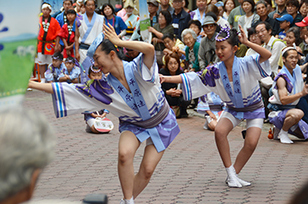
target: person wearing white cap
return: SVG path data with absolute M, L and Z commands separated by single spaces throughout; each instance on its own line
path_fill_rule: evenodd
M 54 54 L 55 50 L 56 41 L 59 41 L 58 33 L 59 34 L 61 30 L 61 28 L 59 24 L 56 19 L 50 16 L 52 9 L 49 3 L 43 3 L 42 7 L 42 11 L 43 15 L 41 16 L 39 21 L 40 25 L 39 33 L 37 39 L 38 39 L 37 52 L 38 52 L 35 61 L 38 65 L 41 79 L 41 82 L 45 83 L 44 73 L 46 70 L 46 66 L 52 62 L 52 57 L 50 57 Z

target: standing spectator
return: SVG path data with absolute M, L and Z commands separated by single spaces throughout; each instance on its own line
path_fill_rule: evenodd
M 231 12 L 235 7 L 235 5 L 234 0 L 227 0 L 224 5 L 224 9 L 223 18 L 226 20 L 228 20 L 228 18 Z
M 190 16 L 182 7 L 183 3 L 182 0 L 174 0 L 172 4 L 173 4 L 174 11 L 172 15 L 172 20 L 173 18 L 172 24 L 174 28 L 174 32 L 178 39 L 181 39 L 181 34 L 184 29 L 188 28 L 188 24 L 190 20 Z
M 153 34 L 152 39 L 152 44 L 154 45 L 156 54 L 156 58 L 157 62 L 160 67 L 163 65 L 162 59 L 163 55 L 163 51 L 165 48 L 162 38 L 163 38 L 163 35 L 168 33 L 173 34 L 174 29 L 173 28 L 171 22 L 172 22 L 172 18 L 170 13 L 168 12 L 170 11 L 161 11 L 159 14 L 159 19 L 158 24 L 154 25 L 154 27 L 149 27 L 148 30 Z
M 243 29 L 246 35 L 248 34 L 247 30 L 256 22 L 259 20 L 259 16 L 254 12 L 255 5 L 254 0 L 243 0 L 243 6 L 242 6 L 245 13 L 245 15 L 241 16 L 238 21 L 238 23 Z
M 188 63 L 189 61 L 189 66 L 187 70 L 183 70 L 186 71 L 195 71 L 195 72 L 200 70 L 198 58 L 198 54 L 200 43 L 196 42 L 197 35 L 196 34 L 192 29 L 184 29 L 182 33 L 182 37 L 183 41 L 186 46 L 185 52 L 186 60 Z
M 153 27 L 154 25 L 158 23 L 158 13 L 157 13 L 159 6 L 159 4 L 157 0 L 150 0 L 147 2 L 148 6 L 148 10 L 151 22 L 151 26 Z
M 119 37 L 121 37 L 125 35 L 127 27 L 125 23 L 122 19 L 121 17 L 115 15 L 115 13 L 114 9 L 112 5 L 108 3 L 105 3 L 102 7 L 102 12 L 105 18 L 105 23 L 107 26 L 108 22 L 113 28 L 114 26 L 115 31 Z
M 22 203 L 31 199 L 32 196 L 39 177 L 44 168 L 52 161 L 55 155 L 56 138 L 46 118 L 40 112 L 20 107 L 12 107 L 0 112 L 0 162 L 1 166 L 0 171 L 0 203 L 5 204 L 15 204 Z
M 286 37 L 286 33 L 289 29 L 292 26 L 290 26 L 293 22 L 293 18 L 290 14 L 286 14 L 284 15 L 280 18 L 276 18 L 276 20 L 280 23 L 280 27 L 281 31 L 276 37 L 282 40 Z
M 270 98 L 270 102 L 278 105 L 277 110 L 270 113 L 269 118 L 271 123 L 275 125 L 279 132 L 278 136 L 281 143 L 285 143 L 289 144 L 294 142 L 288 137 L 288 132 L 297 136 L 301 138 L 308 138 L 307 130 L 308 124 L 302 120 L 304 112 L 296 107 L 300 99 L 308 94 L 308 85 L 303 83 L 301 68 L 297 64 L 297 50 L 293 47 L 286 47 L 282 52 L 283 59 L 284 65 L 283 67 L 275 79 L 273 84 L 272 89 L 274 95 Z
M 217 24 L 211 16 L 206 16 L 202 26 L 204 31 L 206 35 L 201 41 L 198 53 L 199 65 L 201 70 L 205 69 L 208 65 L 213 64 L 219 61 L 219 60 L 215 52 L 216 46 L 216 42 L 215 38 L 218 33 L 216 31 Z
M 294 23 L 300 22 L 303 18 L 299 12 L 298 9 L 299 11 L 299 4 L 298 0 L 288 0 L 286 3 L 286 7 L 288 14 L 290 14 L 293 18 L 293 23 L 291 23 L 290 27 L 292 27 L 296 24 Z
M 75 57 L 74 52 L 74 45 L 79 44 L 79 38 L 78 40 L 79 33 L 77 25 L 76 16 L 76 11 L 72 9 L 71 9 L 67 11 L 66 15 L 67 19 L 67 23 L 65 23 L 62 27 L 61 31 L 59 35 L 61 38 L 64 44 L 63 57 L 66 58 L 69 56 Z M 76 46 L 79 47 L 79 45 Z
M 271 31 L 271 35 L 275 35 L 274 36 L 279 34 L 280 27 L 278 22 L 272 18 L 268 17 L 267 3 L 263 1 L 258 1 L 256 4 L 256 11 L 260 18 L 253 26 L 255 26 L 260 22 L 266 22 L 270 24 L 272 28 Z
M 56 44 L 55 42 L 57 38 L 59 40 L 58 34 L 60 33 L 61 29 L 61 28 L 57 20 L 50 16 L 52 9 L 50 5 L 51 4 L 43 3 L 42 7 L 42 11 L 43 15 L 40 17 L 39 24 L 40 25 L 38 37 L 37 54 L 35 61 L 38 65 L 41 79 L 42 84 L 43 83 L 45 82 L 44 73 L 46 70 L 46 66 L 51 63 L 52 63 L 52 59 L 51 57 L 54 53 L 54 48 Z
M 80 48 L 78 53 L 77 49 L 78 50 L 77 46 L 75 49 L 76 51 L 76 58 L 78 59 L 80 52 L 80 62 L 82 63 L 85 59 L 87 56 L 86 54 L 89 47 L 98 35 L 102 33 L 103 29 L 104 21 L 104 17 L 95 13 L 96 1 L 94 0 L 85 0 L 84 4 L 85 4 L 86 11 L 83 15 L 83 19 L 79 28 L 80 37 L 79 38 L 79 44 L 80 42 L 79 48 Z M 88 72 L 88 68 L 84 67 L 86 72 L 87 74 Z
M 196 3 L 197 9 L 192 11 L 190 14 L 191 15 L 191 19 L 196 20 L 198 20 L 201 24 L 204 20 L 207 6 L 208 3 L 207 0 L 197 0 Z
M 180 84 L 174 83 L 162 83 L 162 89 L 167 100 L 169 105 L 174 108 L 173 109 L 173 110 L 177 110 L 179 111 L 175 111 L 176 117 L 179 118 L 188 118 L 187 107 L 190 103 L 190 101 L 186 101 L 183 99 L 182 90 L 180 86 Z M 174 76 L 183 73 L 180 68 L 180 60 L 177 54 L 175 53 L 170 53 L 172 54 L 168 54 L 165 58 L 166 62 L 166 64 L 165 68 L 160 69 L 159 73 L 168 76 Z
M 137 29 L 138 31 L 140 21 L 139 20 L 139 16 L 133 14 L 134 6 L 133 2 L 131 0 L 127 0 L 124 5 L 126 12 L 125 16 L 122 18 L 124 21 L 127 27 L 126 29 L 126 33 L 123 37 L 122 39 L 126 41 L 131 40 L 135 40 L 140 38 L 139 34 L 137 33 Z
M 218 8 L 219 14 L 218 12 L 218 16 L 223 17 L 224 9 L 224 3 L 221 1 L 218 2 L 214 5 Z M 228 20 L 226 19 L 222 18 L 225 20 Z
M 159 10 L 158 8 L 157 14 L 159 14 L 161 10 L 168 10 L 170 13 L 171 15 L 174 11 L 174 8 L 170 6 L 170 4 L 169 0 L 161 0 L 160 3 Z
M 238 20 L 240 16 L 245 15 L 245 13 L 242 7 L 243 0 L 238 0 L 238 3 L 240 3 L 240 5 L 233 9 L 230 13 L 228 17 L 228 21 L 231 27 L 237 29 L 238 29 Z
M 190 10 L 188 9 L 189 1 L 187 0 L 183 0 L 183 9 L 188 13 L 190 13 Z
M 275 19 L 280 17 L 286 14 L 287 14 L 286 7 L 286 0 L 275 0 L 276 7 L 275 11 L 270 12 L 270 13 L 267 15 L 271 18 Z
M 59 23 L 62 28 L 64 24 L 68 23 L 67 15 L 67 11 L 71 9 L 73 9 L 73 1 L 71 0 L 63 0 L 63 11 L 59 14 L 56 16 L 56 19 Z M 56 50 L 57 52 L 60 51 L 62 52 L 65 46 L 63 41 L 62 40 L 61 38 L 60 41 L 56 43 L 58 44 L 57 45 Z M 74 30 L 71 31 L 75 32 L 75 27 Z

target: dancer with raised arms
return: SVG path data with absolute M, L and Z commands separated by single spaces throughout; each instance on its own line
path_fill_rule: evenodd
M 124 198 L 120 203 L 134 203 L 134 199 L 140 194 L 147 185 L 158 163 L 162 157 L 166 149 L 180 131 L 174 114 L 167 103 L 160 85 L 158 71 L 158 67 L 154 55 L 154 49 L 153 45 L 147 43 L 134 41 L 121 41 L 109 23 L 108 26 L 104 25 L 104 30 L 105 38 L 100 42 L 95 41 L 93 44 L 98 45 L 93 56 L 95 66 L 101 69 L 104 74 L 110 73 L 107 77 L 100 80 L 94 80 L 90 86 L 82 85 L 72 85 L 64 83 L 41 84 L 31 81 L 29 83 L 29 87 L 47 92 L 53 94 L 53 100 L 57 117 L 63 117 L 71 114 L 106 108 L 120 119 L 119 130 L 121 133 L 119 141 L 118 164 L 118 172 Z M 131 62 L 122 61 L 119 51 L 117 47 L 124 47 L 135 50 L 142 53 Z M 133 159 L 135 154 L 141 143 L 146 140 L 146 145 L 138 173 L 134 175 Z
M 183 94 L 186 100 L 190 100 L 201 96 L 212 91 L 220 96 L 227 106 L 223 112 L 219 121 L 215 129 L 215 140 L 221 158 L 227 172 L 227 178 L 226 182 L 229 187 L 244 187 L 252 184 L 239 178 L 238 175 L 253 153 L 257 145 L 260 136 L 265 115 L 258 80 L 271 74 L 271 71 L 268 59 L 270 58 L 271 54 L 269 51 L 262 47 L 247 40 L 244 30 L 240 26 L 240 36 L 235 29 L 222 28 L 220 32 L 216 37 L 216 53 L 222 62 L 208 67 L 204 70 L 196 73 L 192 72 L 186 73 L 176 76 L 160 76 L 161 82 L 178 83 L 183 83 Z M 231 130 L 240 123 L 240 122 L 246 118 L 246 126 L 247 130 L 244 145 L 237 156 L 234 164 L 232 164 L 229 143 L 227 137 Z M 238 58 L 234 55 L 238 49 L 238 41 L 255 50 L 258 54 L 253 55 L 242 58 Z

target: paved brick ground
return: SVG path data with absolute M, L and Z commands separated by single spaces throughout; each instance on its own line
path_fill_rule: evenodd
M 269 125 L 265 126 L 258 146 L 254 154 L 241 173 L 241 178 L 252 182 L 252 186 L 239 189 L 228 188 L 224 182 L 226 174 L 216 148 L 212 131 L 203 130 L 204 119 L 197 116 L 190 116 L 188 119 L 178 119 L 181 132 L 165 153 L 154 174 L 148 186 L 137 199 L 135 203 L 162 203 L 166 204 L 173 203 L 204 203 L 208 204 L 215 203 L 287 203 L 289 199 L 308 179 L 308 158 L 307 143 L 298 141 L 291 145 L 284 145 L 276 141 L 267 139 Z M 34 200 L 55 199 L 63 199 L 73 201 L 79 201 L 89 193 L 104 193 L 108 195 L 110 204 L 118 203 L 122 197 L 121 190 L 117 174 L 117 145 L 119 136 L 117 119 L 112 115 L 107 116 L 115 123 L 115 129 L 108 134 L 97 135 L 86 133 L 82 114 L 59 119 L 54 116 L 50 95 L 39 91 L 27 92 L 24 104 L 27 107 L 43 112 L 53 126 L 57 135 L 56 159 L 47 168 L 42 174 L 35 193 Z M 240 133 L 243 127 L 235 127 L 229 136 L 232 160 L 244 143 Z M 135 169 L 137 169 L 141 160 L 144 147 L 143 143 L 135 155 Z

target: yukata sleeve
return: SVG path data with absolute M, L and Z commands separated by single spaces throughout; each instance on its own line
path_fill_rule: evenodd
M 54 112 L 57 118 L 61 117 L 65 117 L 69 115 L 76 114 L 80 114 L 81 112 L 99 110 L 107 107 L 107 105 L 101 102 L 82 93 L 76 89 L 76 85 L 72 84 L 62 83 L 52 83 L 53 92 L 52 97 L 54 109 Z
M 70 75 L 71 80 L 75 79 L 79 77 L 81 72 L 80 73 L 80 68 L 75 66 L 74 69 L 73 73 Z
M 184 100 L 188 101 L 192 99 L 197 98 L 206 94 L 212 91 L 210 87 L 205 85 L 198 74 L 198 73 L 193 72 L 189 72 L 180 75 L 182 79 L 183 83 L 182 84 L 182 92 L 184 99 Z
M 50 64 L 47 69 L 47 70 L 44 74 L 46 81 L 53 81 L 54 79 L 52 71 L 52 67 L 51 64 Z
M 267 60 L 261 63 L 259 62 L 260 56 L 259 54 L 253 54 L 255 55 L 246 56 L 242 59 L 244 59 L 245 66 L 247 69 L 247 71 L 254 74 L 258 80 L 267 77 L 271 75 L 271 66 L 269 60 Z
M 137 71 L 140 76 L 141 76 L 144 81 L 154 83 L 155 81 L 158 77 L 158 66 L 156 62 L 156 57 L 154 54 L 154 60 L 152 66 L 148 68 L 143 62 L 143 57 L 144 57 L 142 53 L 141 52 L 133 61 L 133 69 L 136 69 L 133 71 Z

